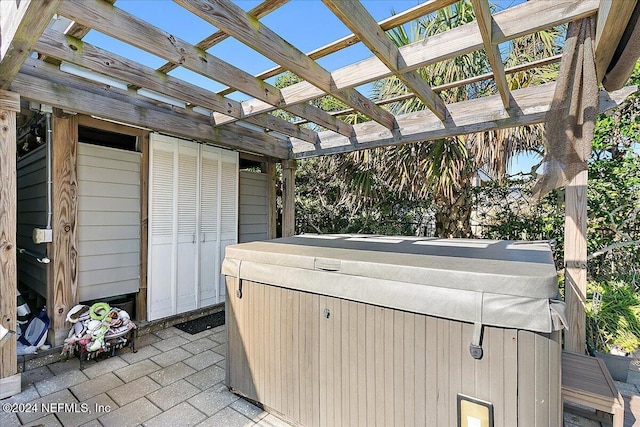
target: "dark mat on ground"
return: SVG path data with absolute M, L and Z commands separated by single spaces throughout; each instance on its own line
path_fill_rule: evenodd
M 225 322 L 225 312 L 221 311 L 182 323 L 176 324 L 173 326 L 183 331 L 193 335 L 206 330 L 211 329 L 224 324 Z

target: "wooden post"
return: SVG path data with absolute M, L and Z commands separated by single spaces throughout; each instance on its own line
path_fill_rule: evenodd
M 54 109 L 52 128 L 53 133 L 52 146 L 53 215 L 52 219 L 53 237 L 51 271 L 47 294 L 48 313 L 51 320 L 50 330 L 54 332 L 50 339 L 53 345 L 61 345 L 68 333 L 71 324 L 65 321 L 68 311 L 78 303 L 78 264 L 77 205 L 77 159 L 78 119 L 76 115 L 68 115 L 58 109 Z
M 140 172 L 140 222 L 141 226 L 140 231 L 140 275 L 139 290 L 136 300 L 136 320 L 143 321 L 147 319 L 147 277 L 148 255 L 148 194 L 149 172 L 149 132 L 147 131 L 140 137 L 140 147 L 142 154 Z
M 0 324 L 10 331 L 16 331 L 16 298 L 17 280 L 16 257 L 16 227 L 17 209 L 16 176 L 16 112 L 20 112 L 20 99 L 19 94 L 0 90 L 0 268 Z M 0 399 L 20 393 L 21 389 L 20 375 L 17 371 L 16 339 L 14 334 L 0 348 Z
M 295 235 L 295 172 L 297 164 L 296 160 L 282 160 L 282 195 L 283 205 L 282 228 L 282 237 L 287 237 Z
M 267 239 L 273 239 L 277 237 L 277 210 L 276 197 L 277 199 L 276 190 L 276 165 L 273 161 L 269 160 L 265 163 L 265 171 L 267 175 Z
M 569 328 L 565 335 L 565 349 L 579 353 L 584 355 L 586 343 L 585 312 L 587 269 L 587 239 L 586 235 L 587 225 L 587 189 L 588 173 L 585 169 L 568 183 L 565 190 L 565 236 L 564 249 L 565 271 L 565 292 L 566 314 Z

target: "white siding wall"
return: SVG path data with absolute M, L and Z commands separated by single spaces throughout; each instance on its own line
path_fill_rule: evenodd
M 79 287 L 79 297 L 81 301 L 137 292 L 139 288 L 140 210 L 140 153 L 81 143 L 78 146 L 78 181 Z
M 239 226 L 239 243 L 260 240 L 266 240 L 268 231 L 267 200 L 267 175 L 261 173 L 246 171 L 240 171 L 240 175 Z
M 46 244 L 34 244 L 32 238 L 33 228 L 46 228 L 47 204 L 46 146 L 42 146 L 17 161 L 17 246 L 46 256 Z M 46 265 L 37 262 L 35 258 L 28 255 L 17 253 L 17 273 L 19 281 L 45 298 L 47 294 L 46 283 Z

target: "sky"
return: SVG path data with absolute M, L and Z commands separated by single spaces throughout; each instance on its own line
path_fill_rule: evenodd
M 284 5 L 262 18 L 261 22 L 305 53 L 323 46 L 352 33 L 320 0 L 291 0 Z M 216 28 L 170 0 L 117 0 L 116 6 L 191 44 L 196 44 L 218 30 Z M 271 68 L 275 65 L 272 61 L 232 38 L 227 39 L 209 49 L 209 53 L 235 66 L 255 75 Z M 92 30 L 84 37 L 84 41 L 136 61 L 152 68 L 157 68 L 165 64 L 165 60 Z M 353 63 L 371 57 L 372 53 L 361 44 L 357 44 L 316 61 L 329 72 Z M 376 21 L 380 21 L 396 13 L 404 11 L 424 2 L 424 0 L 360 0 Z M 212 91 L 224 90 L 224 85 L 180 67 L 168 74 Z M 527 170 L 539 160 L 532 156 L 524 156 L 516 160 L 515 170 Z M 236 4 L 247 12 L 259 4 L 263 0 L 237 0 Z M 522 2 L 524 0 L 502 0 L 493 2 L 500 9 Z M 253 97 L 236 92 L 227 96 L 242 102 Z M 370 95 L 370 84 L 357 88 L 366 96 Z M 272 85 L 275 78 L 267 80 Z

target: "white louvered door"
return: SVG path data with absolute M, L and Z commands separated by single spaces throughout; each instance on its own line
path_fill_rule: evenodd
M 178 174 L 174 172 L 176 146 L 174 142 L 163 136 L 156 136 L 152 141 L 150 152 L 149 213 L 149 263 L 147 283 L 148 303 L 148 319 L 153 320 L 175 314 L 175 266 L 176 258 L 174 250 L 175 225 L 175 178 Z
M 177 206 L 177 215 L 178 219 L 177 230 L 177 314 L 197 308 L 198 302 L 196 291 L 197 282 L 198 240 L 197 231 L 198 217 L 198 145 L 191 142 L 182 141 L 178 143 Z
M 200 209 L 200 287 L 199 291 L 201 305 L 205 306 L 213 304 L 219 301 L 218 285 L 220 266 L 218 259 L 220 245 L 218 232 L 219 228 L 220 186 L 220 176 L 221 170 L 219 166 L 220 158 L 220 150 L 215 148 L 202 145 L 201 150 L 201 169 L 200 192 L 201 196 Z
M 230 151 L 152 133 L 150 154 L 149 237 L 148 318 L 153 320 L 211 305 L 224 301 L 224 283 L 221 279 L 220 267 L 225 245 L 237 242 L 238 168 L 238 154 Z

